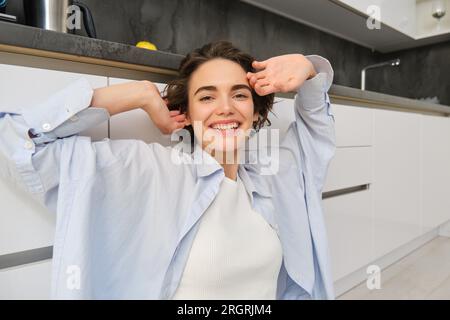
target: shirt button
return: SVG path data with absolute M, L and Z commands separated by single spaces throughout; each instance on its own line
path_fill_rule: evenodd
M 46 124 L 43 124 L 42 128 L 47 131 L 51 129 L 51 125 L 48 123 L 44 123 Z
M 26 141 L 24 145 L 25 148 L 28 149 L 32 149 L 33 147 L 33 143 L 30 141 Z
M 78 120 L 78 116 L 75 115 L 71 117 L 70 120 L 74 122 Z

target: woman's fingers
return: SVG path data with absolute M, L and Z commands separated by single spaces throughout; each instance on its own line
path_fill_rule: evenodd
M 261 69 L 266 68 L 267 64 L 267 60 L 263 61 L 259 61 L 255 60 L 252 62 L 252 66 L 257 69 Z
M 255 89 L 256 93 L 261 96 L 265 96 L 265 95 L 273 93 L 276 91 L 274 86 L 271 84 L 267 84 L 269 85 L 262 86 L 258 84 L 256 84 Z
M 179 110 L 171 110 L 170 112 L 169 110 L 170 116 L 175 116 L 181 113 L 180 112 Z
M 263 71 L 255 72 L 256 73 L 251 72 L 247 72 L 247 78 L 251 79 L 252 78 L 261 79 L 266 77 L 267 75 L 267 70 L 261 70 Z
M 247 75 L 249 80 L 249 84 L 253 87 L 258 81 L 265 79 L 267 79 L 267 72 L 268 71 L 264 70 L 263 71 L 255 73 L 248 72 Z
M 185 114 L 180 114 L 182 115 L 177 115 L 173 116 L 173 119 L 178 122 L 183 121 L 187 120 L 186 119 L 186 118 Z
M 263 79 L 261 79 L 257 81 L 255 85 L 256 86 L 263 87 L 269 85 L 270 85 L 271 82 L 269 80 Z
M 172 131 L 179 129 L 181 129 L 185 127 L 185 123 L 184 121 L 182 122 L 177 122 L 175 123 Z
M 172 110 L 174 111 L 170 111 L 170 115 L 171 119 L 172 119 L 177 122 L 184 122 L 186 119 L 186 114 L 180 114 L 180 111 L 176 110 Z

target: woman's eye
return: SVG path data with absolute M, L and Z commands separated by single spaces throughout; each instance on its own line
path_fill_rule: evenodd
M 212 97 L 208 96 L 204 96 L 206 97 L 203 97 L 199 100 L 202 101 L 207 101 L 212 99 Z
M 238 94 L 234 97 L 240 98 L 238 99 L 243 99 L 247 98 L 247 95 L 243 94 Z

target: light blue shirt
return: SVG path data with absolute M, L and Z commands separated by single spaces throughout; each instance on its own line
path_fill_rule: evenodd
M 77 135 L 82 131 L 108 120 L 110 116 L 106 109 L 90 107 L 93 91 L 86 79 L 81 79 L 50 97 L 45 103 L 28 108 L 9 110 L 5 107 L 0 108 L 0 172 L 2 177 L 13 181 L 26 190 L 57 216 L 52 265 L 52 299 L 171 299 L 179 283 L 202 215 L 217 195 L 224 173 L 222 167 L 197 145 L 193 153 L 175 152 L 176 148 L 131 139 L 91 141 L 90 137 Z M 335 152 L 334 118 L 327 92 L 332 83 L 333 71 L 328 61 L 318 56 L 308 56 L 319 74 L 304 83 L 295 96 L 295 109 L 296 121 L 292 122 L 279 148 L 277 159 L 270 160 L 278 165 L 274 174 L 261 174 L 262 165 L 248 161 L 239 165 L 238 173 L 251 199 L 252 206 L 277 232 L 282 246 L 283 261 L 278 280 L 277 299 L 334 299 L 334 291 L 330 265 L 326 230 L 322 210 L 321 195 L 329 163 Z M 213 161 L 202 162 L 201 158 Z

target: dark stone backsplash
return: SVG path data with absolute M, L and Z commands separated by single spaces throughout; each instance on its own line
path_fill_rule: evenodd
M 440 103 L 446 105 L 450 105 L 450 41 L 447 42 L 382 55 L 382 59 L 390 60 L 388 59 L 400 58 L 401 62 L 400 66 L 394 68 L 390 67 L 381 69 L 376 69 L 367 72 L 367 89 L 389 94 L 417 99 L 438 97 Z
M 360 88 L 360 71 L 365 66 L 376 62 L 398 57 L 402 60 L 400 67 L 369 70 L 367 74 L 366 89 L 415 99 L 437 96 L 441 104 L 450 105 L 450 42 L 387 54 L 381 54 L 353 43 L 236 0 L 81 0 L 92 10 L 99 39 L 134 45 L 141 40 L 151 41 L 161 50 L 180 54 L 184 54 L 208 42 L 223 39 L 229 40 L 242 49 L 247 51 L 260 60 L 276 55 L 297 52 L 305 54 L 319 54 L 330 60 L 335 71 L 334 83 L 355 88 Z M 19 20 L 23 23 L 22 0 L 10 0 L 8 11 L 19 16 Z M 84 31 L 77 32 L 84 35 Z

